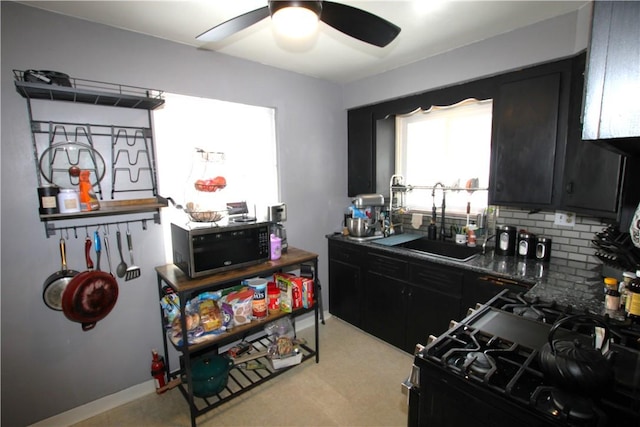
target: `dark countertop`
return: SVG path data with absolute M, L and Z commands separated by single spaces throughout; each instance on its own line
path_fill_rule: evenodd
M 512 256 L 495 255 L 492 247 L 487 247 L 486 255 L 480 254 L 468 261 L 459 261 L 418 252 L 395 246 L 389 246 L 373 240 L 357 241 L 351 238 L 337 234 L 327 235 L 328 239 L 340 241 L 391 254 L 400 255 L 416 261 L 422 260 L 506 278 L 527 284 L 531 286 L 526 296 L 539 298 L 544 301 L 554 301 L 563 306 L 572 305 L 577 312 L 586 310 L 595 314 L 605 314 L 604 306 L 603 281 L 601 275 L 601 264 L 575 261 L 564 259 L 553 258 L 548 262 L 539 262 L 535 260 L 525 260 Z M 610 316 L 618 314 L 609 312 Z

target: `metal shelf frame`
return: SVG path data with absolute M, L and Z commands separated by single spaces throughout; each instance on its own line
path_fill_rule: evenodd
M 151 221 L 160 224 L 159 209 L 168 206 L 167 200 L 158 196 L 156 156 L 153 136 L 151 111 L 164 104 L 163 91 L 69 77 L 70 86 L 25 81 L 25 71 L 13 70 L 16 90 L 26 100 L 31 133 L 33 155 L 38 186 L 43 185 L 39 147 L 46 146 L 42 151 L 52 147 L 58 140 L 82 142 L 89 151 L 94 150 L 99 156 L 91 155 L 97 172 L 96 158 L 101 156 L 105 163 L 104 168 L 111 168 L 111 201 L 101 201 L 101 208 L 97 211 L 66 214 L 40 215 L 40 220 L 44 222 L 46 236 L 50 237 L 58 231 L 69 231 L 86 225 L 57 227 L 49 221 L 56 220 L 65 220 L 137 213 L 152 213 Z M 147 126 L 138 127 L 104 124 L 35 120 L 31 100 L 58 101 L 147 110 Z M 109 139 L 109 157 L 104 155 L 94 147 L 94 137 Z M 153 197 L 125 200 L 115 200 L 116 193 L 144 193 Z M 147 219 L 139 220 L 102 222 L 88 227 L 105 227 L 125 222 L 141 221 L 145 230 Z M 101 178 L 94 185 L 94 190 L 99 199 L 104 200 Z M 49 166 L 51 176 L 46 177 L 47 181 L 53 181 L 54 159 Z M 80 163 L 80 159 L 71 159 L 67 153 L 68 164 Z M 69 177 L 69 185 L 77 185 L 76 178 Z M 59 147 L 55 146 L 52 151 L 57 152 Z

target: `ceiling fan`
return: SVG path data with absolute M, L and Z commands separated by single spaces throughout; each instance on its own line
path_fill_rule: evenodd
M 306 12 L 311 11 L 314 15 L 315 22 L 319 20 L 347 35 L 362 41 L 379 47 L 383 47 L 392 42 L 402 29 L 386 20 L 363 10 L 343 4 L 327 1 L 298 1 L 268 0 L 268 5 L 264 7 L 245 13 L 222 23 L 197 36 L 197 40 L 209 42 L 215 42 L 220 41 L 270 16 L 275 19 L 276 15 L 286 10 L 295 9 Z

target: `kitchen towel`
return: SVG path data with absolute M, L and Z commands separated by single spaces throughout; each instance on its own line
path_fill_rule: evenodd
M 414 229 L 418 229 L 422 225 L 423 219 L 423 218 L 422 214 L 418 213 L 413 213 L 411 219 L 411 224 Z

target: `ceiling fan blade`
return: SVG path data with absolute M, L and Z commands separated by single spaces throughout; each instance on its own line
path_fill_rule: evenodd
M 401 28 L 388 21 L 361 9 L 346 5 L 327 1 L 322 1 L 322 9 L 321 20 L 330 26 L 350 36 L 362 41 L 376 46 L 383 47 L 390 43 L 400 33 Z
M 212 28 L 196 37 L 197 40 L 208 42 L 218 42 L 268 17 L 270 14 L 268 6 L 254 10 L 238 16 L 222 23 Z

